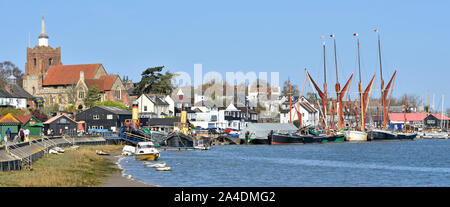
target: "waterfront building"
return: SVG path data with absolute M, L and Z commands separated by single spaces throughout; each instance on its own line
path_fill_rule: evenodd
M 30 136 L 37 136 L 41 135 L 42 131 L 43 127 L 44 129 L 44 124 L 40 121 L 35 118 L 31 115 L 27 115 L 29 116 L 16 116 L 16 118 L 20 120 L 23 123 L 21 128 L 25 130 L 25 129 L 29 129 L 30 133 Z
M 450 118 L 445 115 L 439 114 L 430 114 L 424 119 L 425 127 L 425 128 L 430 129 L 444 128 L 448 129 L 449 124 L 450 122 Z
M 11 137 L 10 138 L 11 140 L 18 134 L 21 123 L 22 124 L 20 120 L 15 117 L 10 113 L 8 113 L 8 114 L 1 117 L 0 118 L 0 136 L 3 138 L 5 135 L 7 130 L 10 129 L 11 133 Z
M 227 108 L 223 110 L 219 110 L 218 115 L 218 117 L 217 128 L 224 129 L 230 128 L 235 130 L 239 130 L 247 125 L 247 121 L 245 120 L 244 113 L 240 110 L 233 105 L 235 104 L 230 104 Z
M 7 106 L 13 107 L 17 109 L 22 109 L 27 108 L 29 107 L 34 108 L 35 104 L 34 105 L 35 98 L 21 87 L 20 86 L 16 84 L 16 78 L 12 75 L 7 78 L 7 84 L 3 87 L 5 88 L 0 88 L 0 107 L 9 107 Z
M 193 100 L 192 97 L 193 91 L 193 87 L 191 86 L 183 86 L 181 87 L 177 87 L 171 95 L 170 97 L 171 97 L 174 102 L 174 104 L 175 116 L 179 117 L 182 110 L 190 108 L 192 105 Z
M 125 109 L 119 107 L 105 106 L 95 106 L 91 108 L 81 112 L 76 115 L 76 121 L 85 123 L 83 128 L 87 131 L 90 129 L 103 129 L 111 131 L 116 132 L 120 131 L 120 127 L 122 126 L 126 119 L 132 119 L 132 112 Z
M 300 103 L 300 112 L 302 119 L 302 126 L 308 126 L 315 127 L 319 125 L 319 111 L 315 108 L 313 104 L 310 104 L 308 100 L 304 97 L 302 97 Z M 299 120 L 295 106 L 296 102 L 292 102 L 292 107 L 289 111 L 289 107 L 288 107 L 280 112 L 280 123 L 289 123 L 291 119 L 291 114 L 292 116 L 292 121 Z
M 75 133 L 77 130 L 77 126 L 78 126 L 77 122 L 65 114 L 60 114 L 56 116 L 51 118 L 45 122 L 44 123 L 44 132 L 46 135 L 50 135 L 48 133 L 48 129 L 52 129 L 54 131 L 54 135 L 60 135 L 66 133 Z
M 173 131 L 176 124 L 180 122 L 180 118 L 178 117 L 174 117 L 176 118 L 157 118 L 141 119 L 144 127 L 147 128 L 152 131 L 156 131 L 168 133 Z
M 160 95 L 143 94 L 137 99 L 139 116 L 141 118 L 164 118 L 168 116 L 174 116 L 175 112 L 174 114 L 175 103 L 170 96 Z

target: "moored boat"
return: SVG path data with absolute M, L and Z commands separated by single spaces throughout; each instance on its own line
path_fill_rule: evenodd
M 414 133 L 399 133 L 397 134 L 397 138 L 401 140 L 404 139 L 409 139 L 411 140 L 416 138 L 417 134 L 417 132 L 412 132 Z
M 334 135 L 330 135 L 326 137 L 328 143 L 329 142 L 341 142 L 345 141 L 345 134 L 332 134 Z
M 136 147 L 136 153 L 135 151 L 136 160 L 149 160 L 153 161 L 158 159 L 160 157 L 160 153 L 159 152 L 154 146 L 153 142 L 139 142 Z
M 345 135 L 346 140 L 349 141 L 357 141 L 355 142 L 362 141 L 367 141 L 367 134 L 366 132 L 358 131 L 347 131 L 347 133 Z
M 271 138 L 271 144 L 275 145 L 288 144 L 302 144 L 304 143 L 303 138 L 303 136 L 299 136 L 294 134 L 282 134 L 274 133 Z
M 404 140 L 408 139 L 410 140 L 414 139 L 417 135 L 417 132 L 409 133 L 398 133 L 385 130 L 384 130 L 375 129 L 368 132 L 368 140 L 372 141 L 383 140 Z
M 158 163 L 145 163 L 145 166 L 149 168 L 159 168 L 166 167 L 166 163 L 165 162 L 162 162 Z

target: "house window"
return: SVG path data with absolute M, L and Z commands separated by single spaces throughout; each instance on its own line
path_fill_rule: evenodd
M 37 60 L 38 59 L 34 58 L 34 66 L 38 65 L 37 64 Z
M 100 116 L 98 115 L 93 115 L 93 119 L 95 120 L 99 120 L 100 118 Z
M 113 119 L 113 115 L 112 114 L 108 114 L 107 117 L 108 120 L 112 120 Z
M 147 106 L 144 106 L 144 111 L 147 111 Z
M 103 129 L 103 126 L 99 126 L 99 129 Z

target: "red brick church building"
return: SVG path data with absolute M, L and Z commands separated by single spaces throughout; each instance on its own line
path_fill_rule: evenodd
M 85 108 L 84 102 L 88 89 L 95 86 L 100 91 L 101 101 L 116 101 L 121 102 L 126 105 L 130 104 L 129 96 L 123 83 L 118 75 L 109 75 L 103 65 L 99 63 L 91 64 L 69 65 L 63 65 L 61 59 L 61 47 L 53 48 L 48 44 L 48 36 L 45 29 L 45 21 L 42 17 L 41 28 L 41 33 L 39 36 L 39 44 L 33 48 L 27 48 L 27 61 L 25 64 L 25 71 L 23 83 L 23 88 L 28 92 L 34 96 L 42 97 L 44 100 L 44 106 L 51 106 L 58 105 L 61 111 L 72 105 L 74 108 L 81 109 Z

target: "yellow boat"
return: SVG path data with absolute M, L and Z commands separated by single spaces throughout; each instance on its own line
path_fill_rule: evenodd
M 160 156 L 160 155 L 159 151 L 155 148 L 153 143 L 151 142 L 139 142 L 137 145 L 135 155 L 136 160 L 149 161 L 153 161 L 157 160 Z

